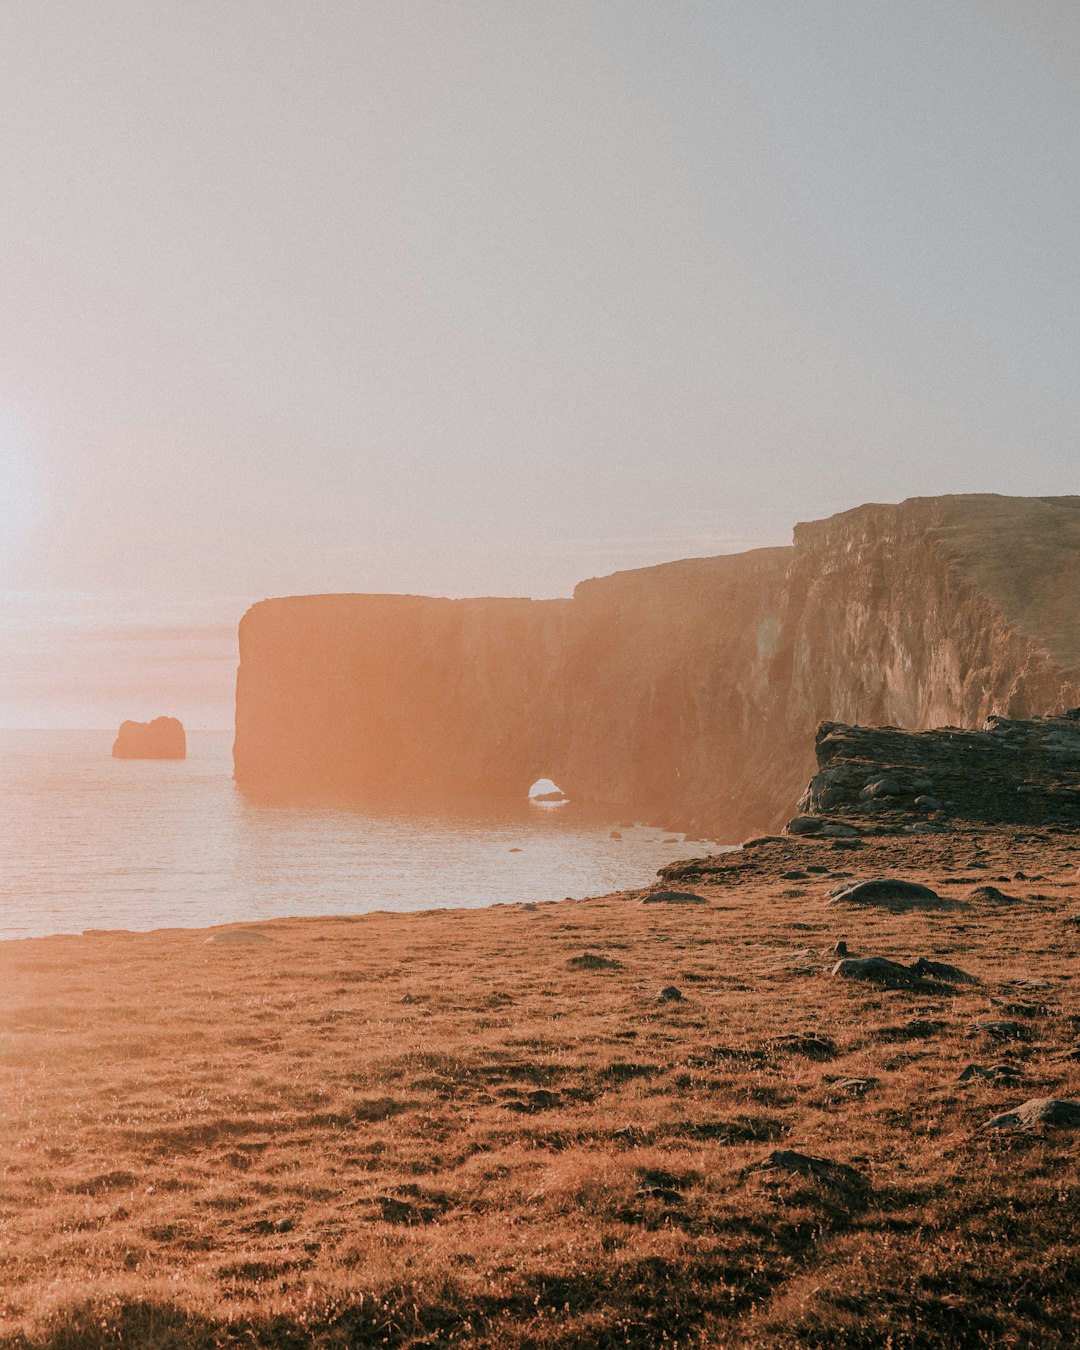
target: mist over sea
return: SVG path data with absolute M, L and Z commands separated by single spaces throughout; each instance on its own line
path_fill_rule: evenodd
M 608 837 L 617 822 L 572 804 L 545 808 L 523 799 L 519 808 L 495 812 L 449 806 L 437 814 L 382 813 L 259 804 L 247 800 L 232 783 L 231 732 L 189 732 L 188 757 L 184 762 L 112 760 L 110 731 L 0 731 L 0 938 L 9 939 L 97 928 L 143 930 L 265 920 L 276 917 L 482 906 L 505 902 L 554 900 L 649 884 L 662 862 L 704 851 L 702 846 L 666 842 L 664 833 L 652 827 L 621 828 L 622 841 Z

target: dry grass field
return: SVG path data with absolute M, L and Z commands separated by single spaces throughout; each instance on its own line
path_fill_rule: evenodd
M 53 938 L 0 945 L 0 1070 L 3 1152 L 0 1185 L 0 1342 L 10 1347 L 193 1346 L 1060 1346 L 1080 1344 L 1080 1129 L 983 1129 L 986 1120 L 1031 1098 L 1080 1098 L 1079 835 L 1003 829 L 866 842 L 783 839 L 717 857 L 670 882 L 707 898 L 705 905 L 641 904 L 642 891 L 549 905 L 269 923 L 259 928 Z M 830 975 L 839 938 L 856 954 L 950 962 L 979 979 L 978 985 L 929 977 L 898 990 Z M 962 904 L 927 910 L 826 903 L 826 892 L 848 876 L 919 878 Z M 1002 1066 L 993 1077 L 958 1080 L 967 1065 Z M 1016 899 L 962 898 L 989 883 Z

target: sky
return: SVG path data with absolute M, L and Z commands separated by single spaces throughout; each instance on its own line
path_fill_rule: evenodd
M 2 0 L 0 21 L 0 726 L 104 726 L 170 712 L 196 727 L 230 726 L 239 614 L 263 596 L 324 591 L 566 595 L 578 579 L 644 563 L 788 542 L 793 524 L 871 501 L 968 490 L 1041 495 L 1080 492 L 1080 8 L 1068 0 L 908 0 L 900 6 L 853 0 L 182 0 Z

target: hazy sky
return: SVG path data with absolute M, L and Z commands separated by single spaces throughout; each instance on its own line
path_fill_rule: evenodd
M 0 0 L 0 724 L 94 724 L 169 711 L 202 725 L 228 724 L 236 620 L 250 598 L 320 589 L 564 595 L 582 577 L 662 559 L 787 541 L 792 523 L 867 501 L 950 491 L 1080 492 L 1080 8 L 1070 0 L 830 2 L 327 0 Z

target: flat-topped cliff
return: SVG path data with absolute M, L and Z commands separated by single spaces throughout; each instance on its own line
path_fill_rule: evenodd
M 786 820 L 814 768 L 813 736 L 820 722 L 977 727 L 992 713 L 1019 718 L 1080 704 L 1080 499 L 959 496 L 866 506 L 796 527 L 792 546 L 638 569 L 579 584 L 572 600 L 440 599 L 410 596 L 330 595 L 269 600 L 253 607 L 241 621 L 235 752 L 236 779 L 245 790 L 296 799 L 310 794 L 431 797 L 444 793 L 520 799 L 535 778 L 552 777 L 571 797 L 607 803 L 730 840 Z

